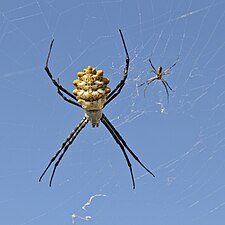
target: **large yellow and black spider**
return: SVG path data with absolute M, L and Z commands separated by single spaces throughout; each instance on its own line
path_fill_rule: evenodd
M 144 89 L 144 96 L 146 91 L 146 90 L 149 84 L 155 80 L 160 80 L 164 86 L 166 90 L 167 96 L 167 100 L 169 103 L 169 94 L 168 87 L 172 92 L 173 90 L 168 83 L 163 77 L 165 75 L 166 75 L 170 74 L 170 70 L 177 64 L 178 60 L 171 66 L 167 69 L 163 71 L 162 66 L 159 66 L 157 71 L 151 61 L 151 59 L 149 59 L 150 64 L 153 70 L 151 70 L 155 75 L 155 76 L 149 79 L 145 82 L 139 85 L 139 87 L 144 85 L 146 84 L 145 88 Z
M 109 79 L 103 77 L 103 70 L 97 70 L 89 66 L 85 68 L 83 72 L 78 72 L 78 79 L 73 82 L 76 88 L 73 92 L 73 94 L 66 90 L 59 82 L 60 81 L 55 80 L 49 69 L 48 64 L 54 40 L 52 40 L 49 50 L 46 62 L 45 69 L 49 77 L 53 83 L 57 88 L 59 95 L 66 101 L 85 110 L 85 115 L 81 121 L 77 126 L 71 133 L 67 138 L 60 148 L 53 157 L 40 177 L 39 180 L 40 181 L 47 171 L 53 162 L 57 159 L 56 163 L 54 165 L 53 171 L 51 176 L 49 185 L 51 186 L 55 171 L 61 160 L 69 147 L 73 142 L 77 136 L 84 127 L 90 121 L 93 127 L 99 127 L 100 120 L 105 126 L 113 137 L 116 142 L 120 147 L 126 160 L 129 167 L 133 185 L 133 188 L 135 188 L 135 183 L 131 163 L 125 150 L 126 149 L 139 164 L 149 173 L 153 176 L 155 175 L 141 162 L 137 156 L 128 146 L 124 140 L 119 133 L 107 118 L 101 110 L 116 97 L 121 91 L 125 84 L 127 78 L 129 65 L 129 57 L 127 49 L 122 32 L 119 30 L 123 45 L 125 50 L 126 56 L 126 64 L 124 70 L 123 78 L 118 84 L 112 92 L 107 85 L 109 83 Z M 67 96 L 63 95 L 66 94 Z M 66 97 L 69 96 L 70 98 Z

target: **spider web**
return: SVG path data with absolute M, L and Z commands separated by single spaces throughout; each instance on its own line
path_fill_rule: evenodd
M 223 34 L 225 23 L 225 3 L 219 0 L 193 1 L 147 1 L 109 0 L 64 1 L 30 0 L 10 1 L 2 0 L 0 12 L 0 83 L 1 115 L 0 119 L 1 133 L 1 160 L 0 165 L 1 195 L 0 200 L 1 224 L 88 224 L 146 224 L 150 222 L 154 224 L 191 224 L 223 224 L 225 212 L 224 148 L 225 150 L 224 89 L 225 77 L 224 70 L 225 40 Z M 51 40 L 55 39 L 49 66 L 52 72 L 69 91 L 74 89 L 72 82 L 76 77 L 76 73 L 89 65 L 104 70 L 104 75 L 110 79 L 110 86 L 112 90 L 122 78 L 125 61 L 125 54 L 118 31 L 122 29 L 130 56 L 130 68 L 126 84 L 120 95 L 103 110 L 106 115 L 120 133 L 130 147 L 157 177 L 152 179 L 130 156 L 133 167 L 137 190 L 133 190 L 126 162 L 119 148 L 102 124 L 98 129 L 93 129 L 88 124 L 73 143 L 57 169 L 52 188 L 48 187 L 50 172 L 46 174 L 42 182 L 38 184 L 38 179 L 42 171 L 65 139 L 82 118 L 85 112 L 65 102 L 59 97 L 44 70 L 44 65 Z M 148 61 L 150 57 L 156 69 L 161 65 L 165 70 L 178 60 L 177 64 L 165 78 L 174 91 L 170 91 L 170 100 L 168 104 L 164 86 L 157 80 L 149 85 L 144 96 L 144 87 L 137 87 L 154 75 Z

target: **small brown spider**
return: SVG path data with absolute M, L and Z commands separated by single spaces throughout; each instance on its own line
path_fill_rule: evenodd
M 144 94 L 145 96 L 145 92 L 149 84 L 155 80 L 160 80 L 164 86 L 166 90 L 167 95 L 167 99 L 169 103 L 169 94 L 168 87 L 172 92 L 173 90 L 168 83 L 163 77 L 165 75 L 166 75 L 170 74 L 170 70 L 176 65 L 178 60 L 171 66 L 167 69 L 163 71 L 161 66 L 158 67 L 158 70 L 156 70 L 151 61 L 151 59 L 149 59 L 150 64 L 153 69 L 153 70 L 150 71 L 154 73 L 157 74 L 153 77 L 149 79 L 145 82 L 139 85 L 139 87 L 144 85 L 145 83 L 146 85 L 146 86 L 144 90 Z

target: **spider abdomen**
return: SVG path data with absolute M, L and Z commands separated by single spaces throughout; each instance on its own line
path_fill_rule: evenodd
M 106 98 L 109 92 L 110 92 L 110 88 L 106 85 L 109 83 L 109 79 L 103 77 L 103 72 L 102 70 L 98 70 L 98 71 L 90 66 L 86 67 L 83 72 L 78 72 L 78 79 L 73 81 L 73 83 L 76 87 L 76 88 L 73 92 L 76 97 L 78 101 L 84 109 L 89 110 L 98 110 L 102 109 L 105 102 L 106 102 Z

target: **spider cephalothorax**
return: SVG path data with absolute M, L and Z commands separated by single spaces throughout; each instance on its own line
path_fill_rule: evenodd
M 93 127 L 97 127 L 101 121 L 110 133 L 116 142 L 120 147 L 125 158 L 130 171 L 133 184 L 133 188 L 135 188 L 135 183 L 131 163 L 126 152 L 126 150 L 130 153 L 135 160 L 149 173 L 153 176 L 155 175 L 141 162 L 137 156 L 128 146 L 122 137 L 107 118 L 101 110 L 118 95 L 121 91 L 125 84 L 127 77 L 129 65 L 129 57 L 125 42 L 122 33 L 119 29 L 126 55 L 126 64 L 124 70 L 123 78 L 114 89 L 110 93 L 110 88 L 106 85 L 109 83 L 109 79 L 103 77 L 103 70 L 97 70 L 89 66 L 85 68 L 83 72 L 78 72 L 78 79 L 73 82 L 76 87 L 72 94 L 62 86 L 59 82 L 55 80 L 49 69 L 48 64 L 49 59 L 51 52 L 54 40 L 52 40 L 47 58 L 46 63 L 45 69 L 49 77 L 55 86 L 57 87 L 58 93 L 64 100 L 72 104 L 85 110 L 85 115 L 78 125 L 74 129 L 66 139 L 59 149 L 50 161 L 46 168 L 38 180 L 40 181 L 51 165 L 55 160 L 56 160 L 50 180 L 50 187 L 52 182 L 54 175 L 56 169 L 64 155 L 77 136 L 84 127 L 90 121 Z M 66 94 L 67 96 L 63 95 Z

